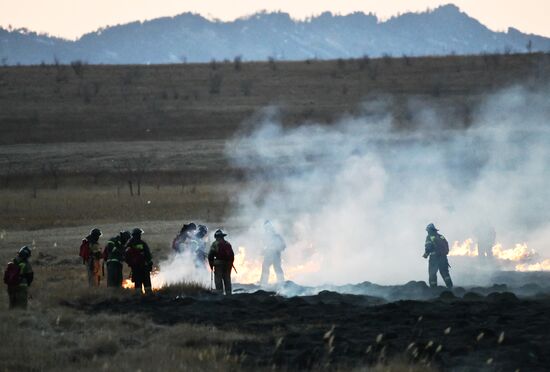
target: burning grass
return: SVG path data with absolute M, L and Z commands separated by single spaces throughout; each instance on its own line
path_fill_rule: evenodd
M 550 259 L 546 259 L 536 262 L 536 260 L 540 260 L 538 253 L 534 250 L 529 248 L 526 243 L 518 243 L 510 248 L 506 248 L 500 243 L 496 243 L 491 249 L 491 255 L 484 258 L 491 258 L 496 265 L 506 268 L 512 266 L 515 271 L 550 271 Z M 472 239 L 467 239 L 461 243 L 456 240 L 450 249 L 449 256 L 476 257 L 480 257 L 478 244 Z

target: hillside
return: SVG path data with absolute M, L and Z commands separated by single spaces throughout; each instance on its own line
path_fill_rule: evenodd
M 5 64 L 30 64 L 51 63 L 55 60 L 65 63 L 76 60 L 81 60 L 96 64 L 148 64 L 190 62 L 208 62 L 213 59 L 222 60 L 241 56 L 246 60 L 264 61 L 271 57 L 278 60 L 328 59 L 360 57 L 366 54 L 372 57 L 387 55 L 400 56 L 404 54 L 411 56 L 462 54 L 528 52 L 527 44 L 531 42 L 531 51 L 550 51 L 550 39 L 534 35 L 528 35 L 512 28 L 504 32 L 494 32 L 453 5 L 448 5 L 420 13 L 406 13 L 383 22 L 372 14 L 356 13 L 344 16 L 327 13 L 302 21 L 292 19 L 287 13 L 259 13 L 230 22 L 212 21 L 195 14 L 187 13 L 176 16 L 106 27 L 87 34 L 74 42 L 38 34 L 25 30 L 0 30 L 0 59 Z

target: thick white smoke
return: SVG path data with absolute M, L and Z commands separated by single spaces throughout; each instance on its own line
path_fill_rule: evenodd
M 238 203 L 229 219 L 246 226 L 241 234 L 231 236 L 232 244 L 245 246 L 252 258 L 260 256 L 261 229 L 264 219 L 270 219 L 287 241 L 288 249 L 283 253 L 284 266 L 290 268 L 313 260 L 319 265 L 318 270 L 296 270 L 291 278 L 300 284 L 319 285 L 328 283 L 339 284 L 369 281 L 388 284 L 427 279 L 426 262 L 422 257 L 426 225 L 432 221 L 451 242 L 472 237 L 479 226 L 493 226 L 498 240 L 506 246 L 525 241 L 543 256 L 550 255 L 550 204 L 548 200 L 550 187 L 550 95 L 548 90 L 531 91 L 520 88 L 514 88 L 486 97 L 472 114 L 473 124 L 467 129 L 447 129 L 461 127 L 450 121 L 461 119 L 419 103 L 410 102 L 414 130 L 396 130 L 392 124 L 394 119 L 385 108 L 391 106 L 391 102 L 366 102 L 364 116 L 346 118 L 331 126 L 310 124 L 289 128 L 281 126 L 272 112 L 227 145 L 227 155 L 234 165 L 246 169 L 248 178 L 239 195 Z M 453 268 L 457 285 L 469 283 L 468 278 L 460 276 L 460 268 Z
M 190 251 L 177 254 L 171 254 L 167 259 L 159 262 L 159 273 L 153 276 L 153 287 L 168 286 L 185 282 L 190 283 L 196 283 L 201 284 L 208 288 L 211 285 L 210 280 L 210 274 L 206 266 L 207 265 L 196 265 L 195 258 Z

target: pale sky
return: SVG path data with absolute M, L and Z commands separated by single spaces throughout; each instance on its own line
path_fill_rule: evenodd
M 550 36 L 550 0 L 387 0 L 195 0 L 0 0 L 0 25 L 7 29 L 8 24 L 16 28 L 25 27 L 34 31 L 45 32 L 58 36 L 73 39 L 104 26 L 175 15 L 188 11 L 199 13 L 207 18 L 230 20 L 262 10 L 274 11 L 279 10 L 290 13 L 293 18 L 301 19 L 327 11 L 342 14 L 347 14 L 354 11 L 373 12 L 383 19 L 408 11 L 420 11 L 452 2 L 471 16 L 479 20 L 493 30 L 502 31 L 511 26 L 524 32 Z

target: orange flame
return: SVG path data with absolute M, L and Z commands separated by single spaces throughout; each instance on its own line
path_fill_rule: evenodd
M 243 246 L 239 247 L 235 256 L 234 264 L 238 272 L 238 273 L 234 275 L 235 281 L 242 284 L 249 284 L 258 283 L 261 277 L 262 265 L 261 259 L 254 259 L 247 256 L 247 249 Z M 286 265 L 283 261 L 283 268 L 286 280 L 292 280 L 299 275 L 307 273 L 316 272 L 320 270 L 320 262 L 317 256 L 313 255 L 309 260 L 302 264 L 292 266 Z M 276 282 L 276 276 L 273 270 L 270 270 L 268 283 L 272 283 Z
M 542 261 L 534 263 L 525 262 L 535 259 L 538 253 L 534 250 L 529 248 L 526 243 L 517 243 L 514 247 L 506 249 L 499 242 L 492 247 L 492 256 L 496 259 L 507 262 L 518 262 L 515 266 L 515 271 L 550 271 L 550 259 L 546 259 Z M 463 243 L 455 241 L 450 249 L 449 256 L 454 256 L 477 257 L 479 254 L 478 245 L 474 243 L 473 239 L 466 239 Z
M 550 259 L 546 259 L 542 261 L 532 264 L 520 264 L 516 265 L 515 270 L 518 271 L 524 272 L 541 271 L 550 271 Z
M 160 272 L 156 269 L 152 272 L 151 273 L 151 277 L 152 291 L 157 291 L 165 286 L 165 282 Z M 126 289 L 133 289 L 135 288 L 135 284 L 130 278 L 123 280 L 122 287 Z
M 459 256 L 478 257 L 478 248 L 477 244 L 473 245 L 473 239 L 468 239 L 461 243 L 455 241 L 449 251 L 449 256 Z
M 498 258 L 502 260 L 517 261 L 521 261 L 526 260 L 532 258 L 536 256 L 536 252 L 533 250 L 528 248 L 526 243 L 521 244 L 516 244 L 515 247 L 508 249 L 503 249 L 501 244 L 496 244 L 492 249 L 493 256 Z

